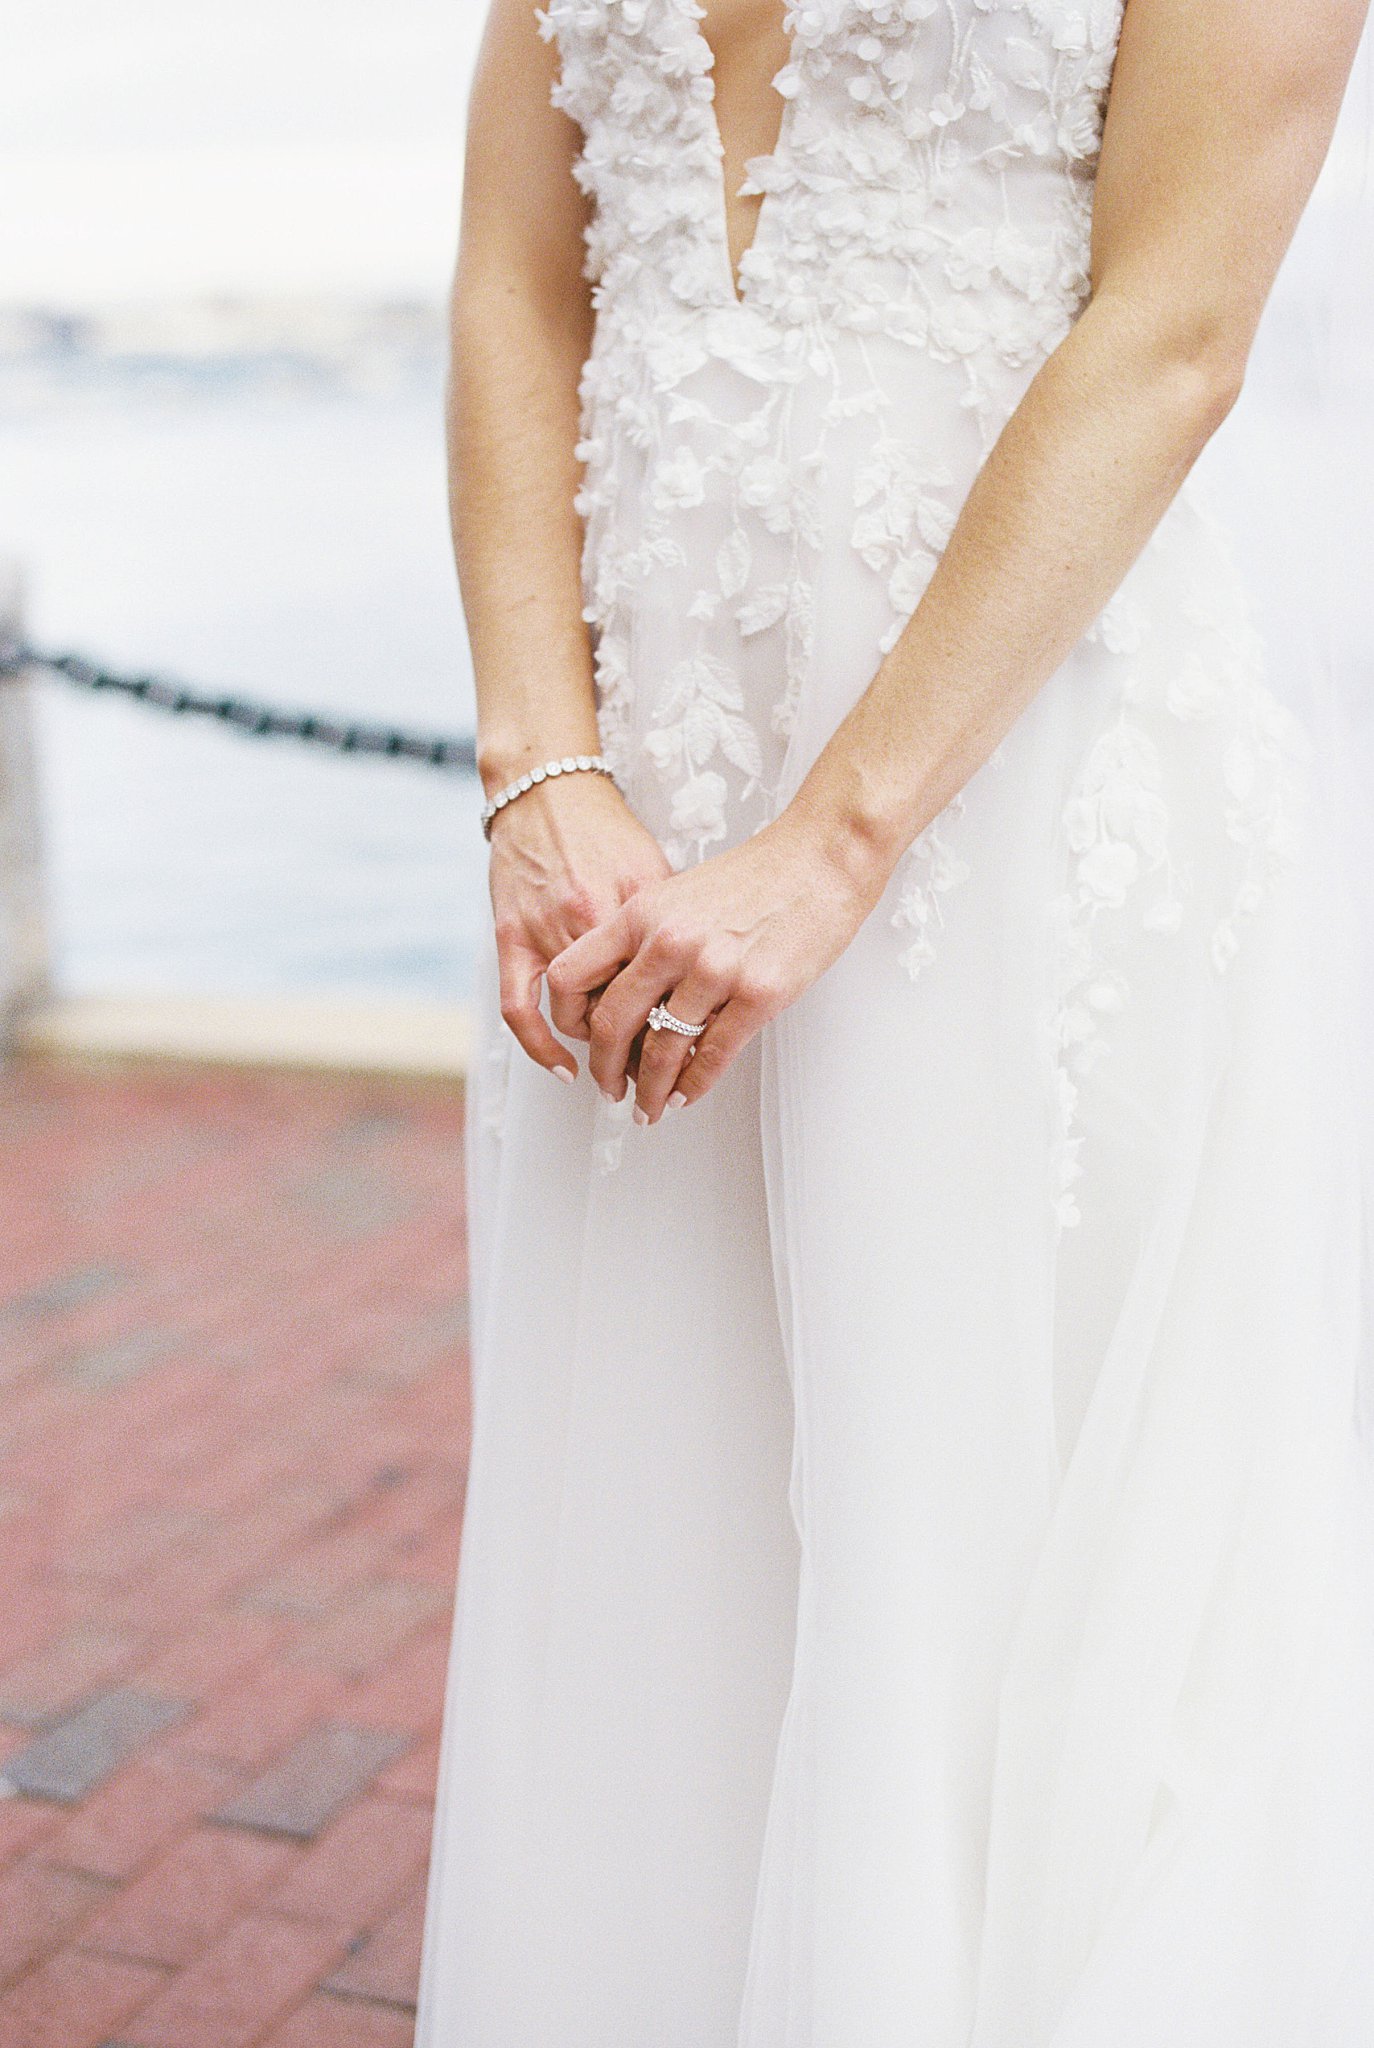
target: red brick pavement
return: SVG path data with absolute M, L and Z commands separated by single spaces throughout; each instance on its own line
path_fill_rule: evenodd
M 0 2048 L 409 2048 L 442 1688 L 466 1449 L 459 1099 L 455 1090 L 394 1082 L 150 1069 L 92 1071 L 32 1064 L 0 1072 Z

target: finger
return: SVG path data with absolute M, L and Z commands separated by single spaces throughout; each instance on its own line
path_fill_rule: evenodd
M 623 1099 L 631 1060 L 651 1009 L 673 977 L 655 965 L 647 955 L 637 955 L 595 1003 L 590 1014 L 589 1067 L 599 1087 L 615 1101 Z
M 685 963 L 694 954 L 678 935 L 659 926 L 649 931 L 639 951 L 592 1007 L 588 1065 L 603 1091 L 615 1101 L 623 1099 L 625 1087 L 650 1035 L 645 1029 L 649 1012 L 666 992 L 687 978 Z M 706 998 L 704 1014 L 709 1014 L 712 999 Z
M 590 993 L 609 984 L 620 970 L 635 956 L 638 944 L 633 932 L 630 909 L 628 905 L 563 949 L 548 966 L 547 974 L 552 1000 L 561 1004 L 565 999 Z
M 648 1124 L 656 1123 L 691 1059 L 696 1040 L 666 1029 L 651 1029 L 646 1032 L 637 1075 L 635 1121 Z M 685 1023 L 706 1023 L 720 994 L 689 980 L 664 998 L 664 1006 Z
M 592 1036 L 592 1015 L 605 989 L 623 963 L 634 957 L 635 945 L 623 907 L 608 920 L 573 941 L 551 960 L 547 974 L 551 1014 L 558 1029 L 568 1036 L 588 1042 Z
M 549 989 L 549 1004 L 551 1017 L 556 1030 L 566 1037 L 587 1041 L 590 1030 L 590 1013 L 598 992 L 564 992 L 551 982 Z
M 548 1009 L 555 1029 L 561 1036 L 586 1041 L 589 1036 L 590 1012 L 600 991 L 572 991 L 563 989 L 557 979 L 548 983 Z M 550 963 L 577 940 L 596 928 L 597 919 L 589 909 L 586 914 L 567 917 L 547 952 Z
M 538 1004 L 544 969 L 540 955 L 530 946 L 508 943 L 500 949 L 500 1006 L 503 1019 L 525 1052 L 537 1064 L 571 1082 L 576 1076 L 578 1064 L 554 1035 Z
M 685 1105 L 699 1101 L 720 1079 L 743 1048 L 756 1034 L 766 1019 L 766 1013 L 737 999 L 726 1004 L 712 1019 L 705 1034 L 695 1042 L 693 1053 L 680 1072 L 674 1093 Z

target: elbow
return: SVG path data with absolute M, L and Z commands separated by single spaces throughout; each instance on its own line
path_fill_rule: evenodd
M 1208 316 L 1199 316 L 1184 333 L 1174 338 L 1174 356 L 1191 380 L 1199 413 L 1214 431 L 1235 407 L 1243 391 L 1253 337 L 1252 324 L 1233 309 L 1222 309 Z
M 1253 335 L 1247 323 L 1229 307 L 1196 305 L 1176 297 L 1168 306 L 1104 288 L 1094 295 L 1093 308 L 1111 325 L 1114 358 L 1136 388 L 1149 391 L 1156 405 L 1176 420 L 1180 432 L 1200 448 L 1222 424 L 1241 398 Z
M 1200 449 L 1222 425 L 1239 401 L 1244 385 L 1249 351 L 1223 342 L 1204 349 L 1182 347 L 1164 354 L 1161 368 L 1173 391 L 1181 420 L 1191 429 Z
M 1142 341 L 1146 356 L 1145 371 L 1174 412 L 1182 432 L 1201 447 L 1224 422 L 1240 398 L 1246 374 L 1251 337 L 1242 323 L 1225 310 L 1172 308 L 1153 323 L 1142 322 Z

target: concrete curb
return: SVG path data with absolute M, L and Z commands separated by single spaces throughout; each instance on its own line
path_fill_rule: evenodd
M 468 1071 L 472 1020 L 463 1004 L 334 997 L 302 998 L 187 997 L 151 996 L 60 998 L 41 1005 L 21 1020 L 13 1040 L 14 1051 L 28 1056 L 124 1061 L 165 1061 L 459 1079 Z

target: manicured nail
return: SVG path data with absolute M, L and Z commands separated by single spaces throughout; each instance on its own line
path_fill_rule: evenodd
M 575 1070 L 558 1064 L 551 1071 L 555 1077 L 568 1084 L 574 1083 L 576 1078 Z
M 680 1091 L 675 1091 L 669 1096 L 667 1106 L 676 1109 L 686 1105 L 687 1099 L 684 1093 Z
M 647 1126 L 649 1119 L 647 1111 L 637 1103 L 633 1112 L 633 1120 L 637 1126 Z

